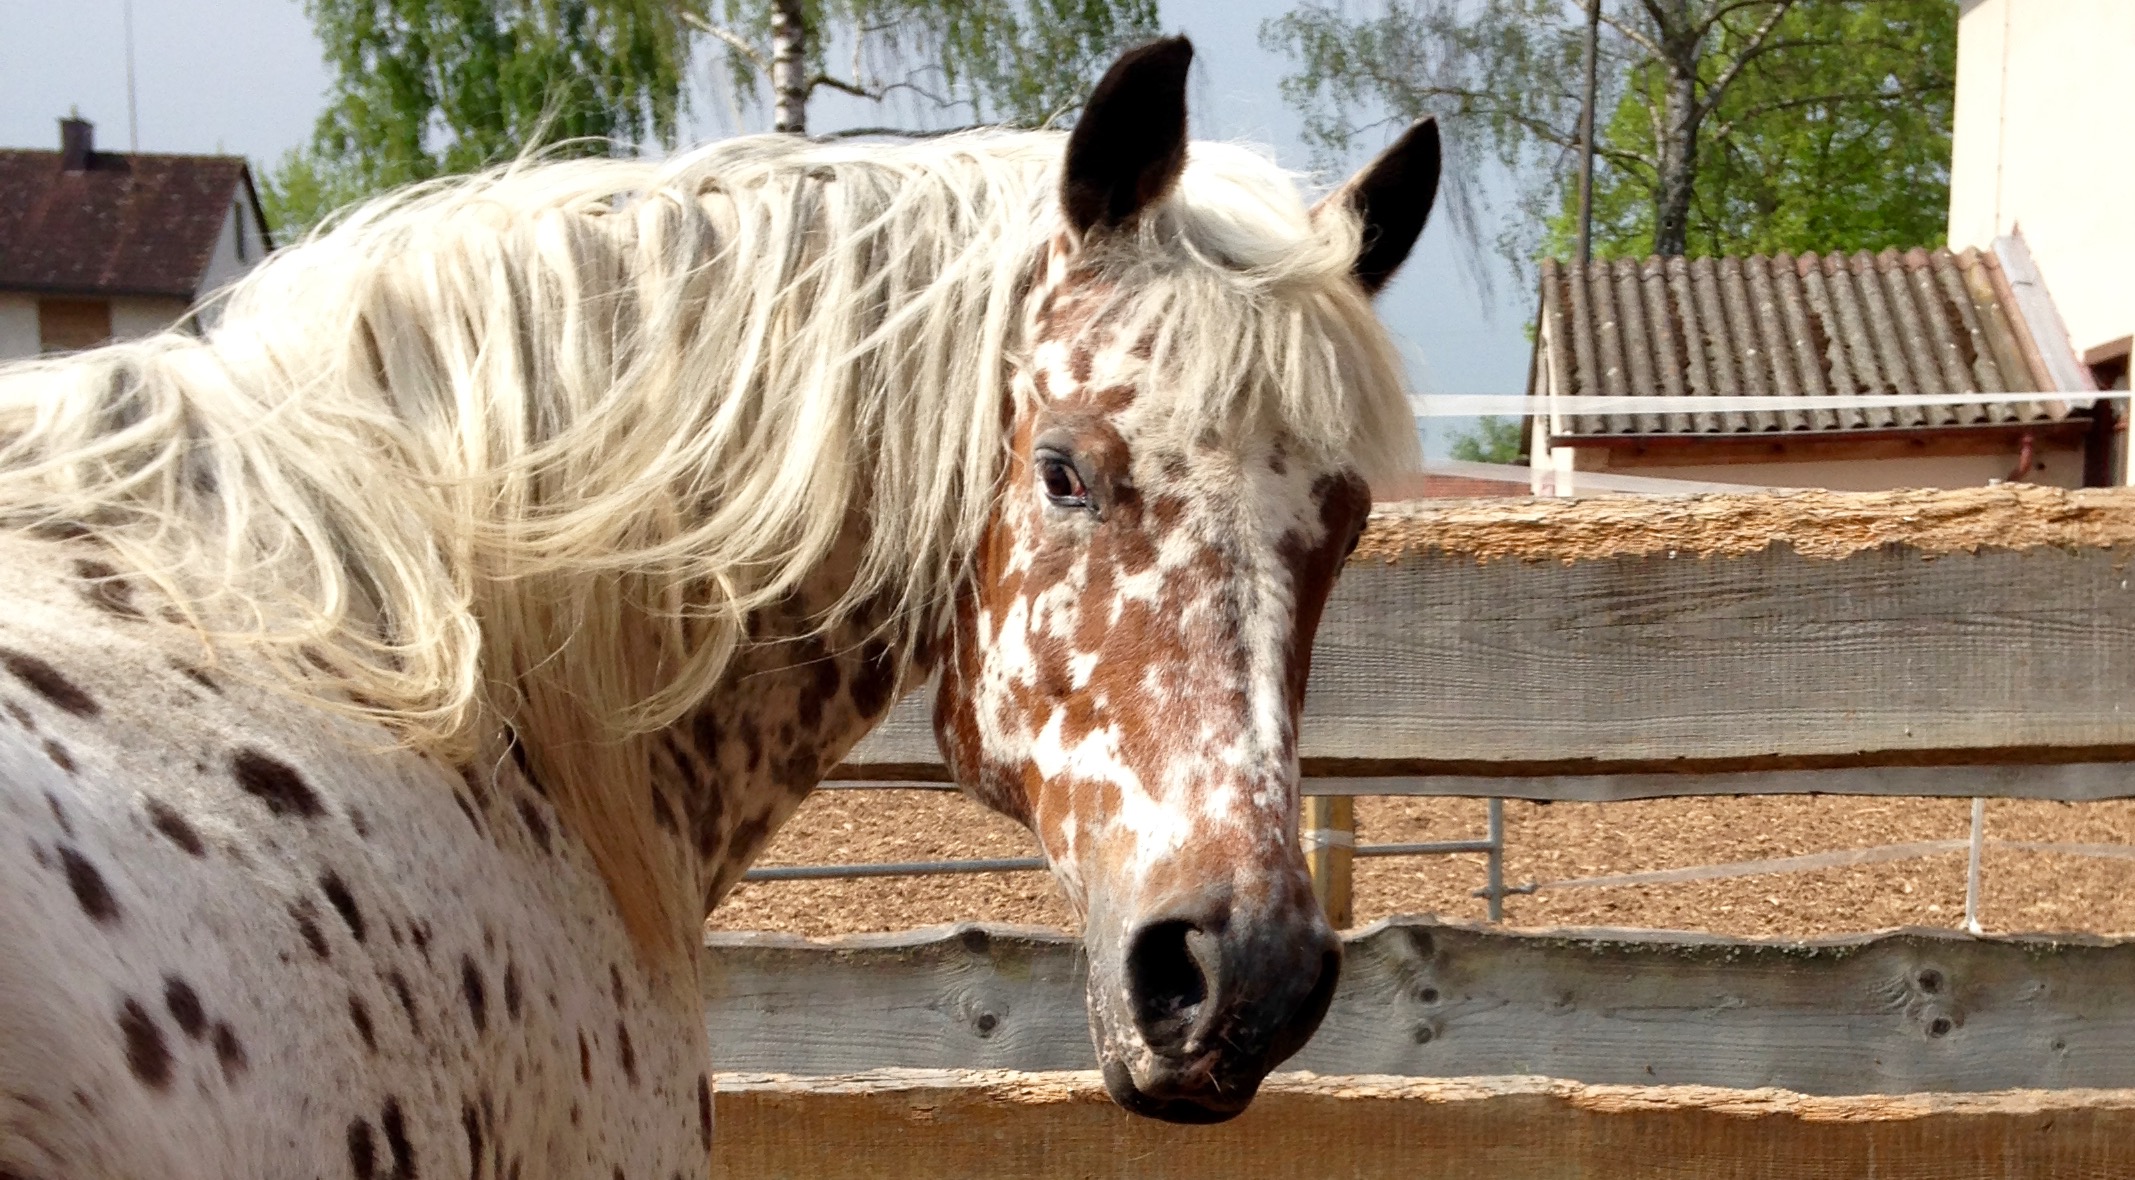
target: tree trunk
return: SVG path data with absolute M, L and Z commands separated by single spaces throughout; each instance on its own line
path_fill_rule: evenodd
M 1679 256 L 1687 251 L 1687 230 L 1696 170 L 1697 127 L 1693 117 L 1695 102 L 1694 76 L 1678 72 L 1671 61 L 1664 96 L 1663 139 L 1659 147 L 1659 169 L 1655 193 L 1656 207 L 1654 249 L 1660 256 Z
M 1658 173 L 1655 194 L 1654 249 L 1661 256 L 1680 256 L 1687 252 L 1687 233 L 1697 164 L 1698 112 L 1697 74 L 1702 54 L 1701 38 L 1691 34 L 1687 0 L 1678 0 L 1670 14 L 1675 19 L 1659 28 L 1665 74 L 1662 97 L 1661 142 L 1657 145 Z
M 802 0 L 773 0 L 771 19 L 772 54 L 771 59 L 771 78 L 774 95 L 774 130 L 779 133 L 806 134 L 806 105 L 810 90 L 806 78 L 806 26 Z

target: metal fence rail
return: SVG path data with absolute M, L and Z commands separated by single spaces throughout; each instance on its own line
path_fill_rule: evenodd
M 1340 827 L 1316 826 L 1302 833 L 1312 864 L 1316 889 L 1338 925 L 1347 926 L 1348 885 L 1347 860 L 1353 857 L 1376 857 L 1481 854 L 1487 857 L 1487 885 L 1472 894 L 1487 899 L 1489 921 L 1502 922 L 1502 905 L 1505 894 L 1531 892 L 1533 887 L 1506 889 L 1503 883 L 1503 800 L 1489 799 L 1487 829 L 1483 839 L 1355 845 L 1353 821 L 1344 812 Z M 743 883 L 857 879 L 909 876 L 1043 871 L 1049 867 L 1042 857 L 1024 857 L 757 867 L 744 872 Z M 955 784 L 918 781 L 841 780 L 821 783 L 818 790 L 956 790 Z M 1332 795 L 1321 781 L 1311 802 L 1354 799 L 1355 795 Z
M 1983 854 L 1988 849 L 2062 854 L 2095 859 L 2135 860 L 2135 846 L 1991 839 L 1985 838 L 1984 798 L 1974 798 L 1969 838 L 1899 843 L 1806 854 L 1506 886 L 1504 879 L 1503 799 L 1490 798 L 1485 836 L 1480 839 L 1356 845 L 1353 822 L 1346 810 L 1314 810 L 1301 836 L 1311 862 L 1316 890 L 1337 924 L 1346 926 L 1349 901 L 1347 858 L 1479 854 L 1486 856 L 1486 884 L 1470 893 L 1487 901 L 1489 922 L 1502 922 L 1504 897 L 1553 890 L 1682 883 L 1787 874 L 1882 863 L 1960 851 L 1968 852 L 1964 924 L 1967 931 L 1978 934 Z M 1024 857 L 763 867 L 747 870 L 744 882 L 781 882 L 937 875 L 1044 871 L 1049 867 L 1043 857 Z M 841 781 L 822 784 L 823 790 L 956 789 L 951 783 Z M 1347 801 L 1358 795 L 1331 795 L 1328 780 L 1319 780 L 1314 799 Z

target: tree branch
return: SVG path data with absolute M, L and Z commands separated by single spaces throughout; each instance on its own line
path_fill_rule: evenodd
M 1600 21 L 1640 47 L 1655 58 L 1663 58 L 1665 55 L 1660 45 L 1645 35 L 1643 31 L 1603 11 L 1600 15 Z
M 825 141 L 877 136 L 922 139 L 934 138 L 985 129 L 992 125 L 986 124 L 971 124 L 962 126 L 942 129 L 914 129 L 890 127 L 868 127 L 852 128 L 817 135 L 811 138 Z
M 694 13 L 683 11 L 678 14 L 685 23 L 727 44 L 730 48 L 744 56 L 760 72 L 769 73 L 768 64 L 758 50 L 737 34 L 721 26 L 714 25 Z
M 1713 83 L 1706 87 L 1704 96 L 1693 104 L 1692 123 L 1701 122 L 1715 107 L 1727 88 L 1739 75 L 1744 64 L 1759 53 L 1761 47 L 1793 4 L 1793 0 L 1776 0 L 1775 6 L 1764 22 L 1752 35 L 1748 44 Z

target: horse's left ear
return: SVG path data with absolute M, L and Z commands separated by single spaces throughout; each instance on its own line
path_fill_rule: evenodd
M 1167 193 L 1184 168 L 1187 138 L 1185 85 L 1194 50 L 1186 37 L 1173 37 L 1146 44 L 1124 53 L 1095 86 L 1070 137 L 1066 151 L 1061 197 L 1065 212 L 1077 231 L 1123 224 Z
M 1362 222 L 1362 247 L 1352 271 L 1368 293 L 1375 294 L 1384 287 L 1407 257 L 1425 225 L 1434 202 L 1441 169 L 1441 142 L 1435 118 L 1425 118 L 1412 125 L 1397 141 L 1320 204 L 1323 209 L 1342 201 L 1354 209 Z

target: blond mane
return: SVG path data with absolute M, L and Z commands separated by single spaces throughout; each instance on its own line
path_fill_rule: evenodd
M 462 760 L 512 725 L 630 914 L 682 921 L 641 836 L 647 735 L 711 694 L 746 635 L 746 619 L 805 581 L 856 519 L 866 527 L 859 573 L 822 622 L 889 605 L 886 633 L 900 653 L 940 624 L 990 511 L 1030 284 L 1060 223 L 1054 195 L 1064 138 L 1054 133 L 985 133 L 902 146 L 816 144 L 788 137 L 738 138 L 673 159 L 528 163 L 380 199 L 267 261 L 231 291 L 204 337 L 178 332 L 0 370 L 0 527 L 82 529 L 170 595 L 217 639 L 264 654 L 301 693 L 386 723 L 410 745 Z M 1298 446 L 1351 456 L 1368 474 L 1413 462 L 1415 438 L 1390 344 L 1348 271 L 1360 234 L 1354 216 L 1308 214 L 1289 174 L 1244 148 L 1196 143 L 1180 187 L 1132 235 L 1099 254 L 1150 325 L 1180 437 L 1279 428 Z

